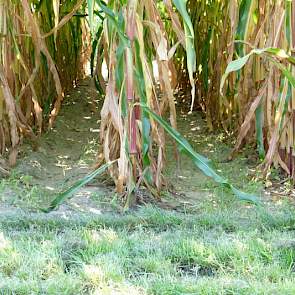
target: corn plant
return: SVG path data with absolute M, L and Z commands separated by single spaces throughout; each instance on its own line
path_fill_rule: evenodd
M 84 75 L 80 65 L 84 62 L 84 50 L 82 42 L 83 35 L 87 29 L 84 22 L 78 17 L 72 18 L 81 6 L 83 0 L 74 1 L 48 0 L 44 1 L 28 0 L 15 1 L 1 0 L 0 5 L 0 138 L 0 154 L 6 154 L 9 148 L 9 162 L 11 166 L 15 164 L 19 146 L 24 136 L 29 136 L 34 143 L 37 138 L 47 126 L 51 128 L 60 109 L 65 90 L 70 89 L 75 81 Z
M 290 175 L 294 176 L 295 167 L 294 156 L 294 90 L 294 60 L 293 56 L 295 24 L 294 19 L 295 1 L 242 1 L 240 4 L 238 21 L 236 27 L 237 40 L 235 44 L 235 52 L 238 59 L 230 63 L 226 71 L 226 75 L 233 70 L 236 74 L 231 75 L 231 80 L 226 82 L 226 88 L 227 93 L 231 92 L 239 101 L 239 111 L 242 122 L 234 152 L 238 151 L 245 138 L 255 131 L 258 153 L 263 162 L 263 170 L 266 175 L 272 164 L 279 165 Z M 239 67 L 246 63 L 246 68 Z M 257 47 L 266 49 L 256 50 Z M 236 66 L 238 71 L 234 71 Z M 223 79 L 221 87 L 225 81 Z
M 294 150 L 294 113 L 294 89 L 286 74 L 287 70 L 293 77 L 294 73 L 294 64 L 292 60 L 294 47 L 294 21 L 295 1 L 260 1 L 256 0 L 196 1 L 190 0 L 188 5 L 195 33 L 196 57 L 196 83 L 197 87 L 196 96 L 196 105 L 200 105 L 206 115 L 207 124 L 210 131 L 215 126 L 222 127 L 228 132 L 236 131 L 237 141 L 232 156 L 239 150 L 242 145 L 255 139 L 258 154 L 263 163 L 263 169 L 266 175 L 272 165 L 281 167 L 290 175 L 294 177 L 295 173 Z M 230 62 L 238 59 L 240 63 L 247 58 L 247 66 L 235 71 L 228 75 L 226 81 L 221 81 L 229 63 L 229 68 L 235 65 Z M 272 48 L 275 52 L 270 53 L 265 51 L 261 54 L 250 54 L 258 48 Z M 221 92 L 219 91 L 221 82 L 223 87 Z M 278 47 L 283 51 L 277 51 Z
M 142 183 L 147 186 L 156 194 L 161 189 L 163 181 L 162 172 L 164 165 L 164 159 L 165 139 L 162 128 L 150 119 L 146 111 L 140 107 L 138 103 L 148 106 L 158 114 L 163 115 L 169 109 L 169 119 L 172 126 L 177 128 L 173 88 L 169 75 L 176 76 L 175 70 L 172 65 L 172 57 L 175 50 L 167 36 L 157 1 L 142 1 L 132 0 L 127 2 L 121 1 L 110 1 L 107 5 L 100 1 L 88 1 L 91 31 L 97 31 L 93 35 L 95 45 L 99 44 L 97 60 L 101 60 L 101 54 L 106 58 L 108 69 L 108 79 L 104 104 L 101 113 L 101 141 L 103 146 L 102 153 L 103 160 L 107 162 L 118 159 L 117 164 L 110 168 L 110 172 L 116 183 L 117 191 L 122 193 L 127 186 L 129 192 Z M 168 13 L 177 25 L 172 28 L 183 39 L 179 40 L 188 53 L 188 66 L 192 89 L 194 94 L 194 84 L 193 73 L 195 69 L 195 64 L 193 40 L 193 30 L 184 1 L 174 1 L 175 6 L 184 21 L 184 31 L 179 16 L 173 8 L 171 1 L 163 1 Z M 159 68 L 160 77 L 161 101 L 155 86 L 155 79 L 152 64 L 155 60 Z M 102 15 L 99 27 L 93 30 L 93 15 Z
M 94 69 L 95 59 L 99 61 L 106 60 L 108 69 L 108 80 L 105 89 L 105 98 L 103 107 L 101 111 L 101 124 L 100 132 L 102 149 L 101 154 L 101 160 L 107 163 L 117 161 L 108 169 L 115 182 L 117 191 L 128 197 L 143 183 L 157 198 L 165 182 L 162 173 L 165 162 L 165 131 L 174 139 L 177 146 L 207 175 L 222 185 L 229 187 L 240 199 L 254 201 L 254 197 L 239 191 L 210 167 L 209 160 L 195 152 L 189 144 L 177 131 L 176 113 L 174 93 L 175 68 L 173 61 L 173 57 L 178 45 L 182 45 L 186 53 L 186 66 L 191 89 L 192 105 L 194 105 L 195 89 L 196 56 L 194 38 L 194 29 L 187 8 L 186 1 L 172 1 L 167 0 L 162 3 L 152 0 L 143 2 L 135 0 L 125 1 L 111 1 L 106 4 L 99 0 L 88 1 L 90 29 L 92 33 L 93 45 L 97 58 L 92 52 L 92 65 Z M 153 69 L 153 61 L 158 64 L 160 90 L 156 89 L 156 80 Z M 92 71 L 97 81 L 104 89 L 104 84 L 100 75 L 100 66 Z M 165 13 L 171 18 L 172 26 L 167 33 L 165 23 L 162 18 Z M 170 125 L 161 117 L 169 115 Z M 175 147 L 175 159 L 178 160 L 178 153 Z

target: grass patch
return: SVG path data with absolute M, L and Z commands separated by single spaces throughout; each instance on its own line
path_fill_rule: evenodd
M 273 227 L 275 218 L 266 219 L 264 214 L 252 208 L 252 216 L 255 220 L 246 224 L 237 219 L 232 230 L 228 231 L 228 222 L 232 216 L 230 211 L 219 212 L 215 217 L 209 213 L 204 212 L 202 216 L 197 216 L 175 212 L 166 211 L 153 207 L 146 207 L 138 211 L 120 216 L 104 215 L 98 218 L 87 216 L 79 220 L 75 218 L 65 220 L 60 217 L 43 216 L 43 220 L 38 216 L 1 216 L 0 257 L 0 294 L 162 294 L 293 294 L 295 279 L 294 264 L 295 244 L 288 216 Z

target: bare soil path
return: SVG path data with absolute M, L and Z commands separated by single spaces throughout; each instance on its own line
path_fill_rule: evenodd
M 0 190 L 0 197 L 2 194 L 2 210 L 4 207 L 6 212 L 15 210 L 11 205 L 18 207 L 28 207 L 25 209 L 35 209 L 34 207 L 43 206 L 47 204 L 57 192 L 67 188 L 76 181 L 90 172 L 95 162 L 95 158 L 98 150 L 99 126 L 99 110 L 101 106 L 100 97 L 96 90 L 92 85 L 90 80 L 83 80 L 80 85 L 65 97 L 64 103 L 53 130 L 40 137 L 37 151 L 33 151 L 31 146 L 25 143 L 22 145 L 20 155 L 17 166 L 13 172 L 12 178 L 3 184 Z M 97 184 L 85 187 L 78 193 L 74 197 L 67 205 L 64 205 L 58 210 L 62 213 L 75 210 L 84 211 L 101 212 L 96 203 L 91 201 L 91 195 L 101 196 L 109 192 L 105 186 Z

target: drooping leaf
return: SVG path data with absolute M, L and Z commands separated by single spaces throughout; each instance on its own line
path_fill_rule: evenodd
M 179 132 L 174 129 L 164 120 L 160 116 L 155 113 L 146 105 L 140 104 L 141 108 L 145 110 L 154 120 L 158 122 L 162 128 L 164 128 L 167 133 L 177 142 L 177 144 L 181 146 L 183 152 L 190 157 L 197 167 L 206 175 L 211 178 L 218 183 L 232 190 L 233 193 L 241 200 L 249 202 L 255 204 L 259 204 L 258 198 L 254 195 L 243 192 L 234 187 L 230 182 L 218 174 L 216 172 L 209 164 L 208 159 L 194 151 L 191 145 L 183 138 Z
M 226 80 L 229 74 L 233 72 L 238 71 L 243 68 L 248 61 L 250 57 L 252 54 L 250 53 L 241 58 L 239 58 L 229 63 L 224 74 L 223 75 L 221 79 L 220 88 L 220 92 L 222 95 L 222 90 Z
M 292 74 L 290 70 L 287 69 L 284 65 L 280 63 L 271 56 L 274 56 L 282 59 L 286 59 L 291 62 L 295 61 L 295 59 L 287 54 L 284 50 L 278 48 L 274 48 L 270 47 L 268 48 L 258 49 L 254 49 L 249 52 L 248 54 L 229 63 L 224 74 L 223 74 L 220 85 L 220 92 L 222 95 L 222 90 L 224 86 L 225 82 L 227 78 L 230 73 L 238 71 L 244 67 L 248 61 L 250 57 L 254 54 L 259 55 L 263 55 L 267 58 L 279 68 L 282 72 L 285 77 L 286 77 L 293 87 L 295 87 L 295 78 Z
M 182 17 L 183 19 L 184 25 L 185 37 L 187 60 L 187 67 L 189 75 L 191 87 L 192 87 L 192 91 L 191 92 L 192 96 L 191 111 L 192 111 L 194 105 L 195 95 L 195 87 L 194 74 L 196 71 L 196 55 L 194 41 L 194 30 L 189 13 L 187 11 L 186 5 L 187 1 L 185 0 L 173 0 L 173 2 L 178 11 Z
M 72 197 L 74 193 L 75 193 L 82 187 L 88 183 L 92 180 L 97 176 L 104 172 L 109 167 L 117 161 L 114 161 L 109 163 L 105 164 L 83 178 L 79 180 L 73 185 L 68 189 L 66 191 L 62 192 L 56 196 L 52 202 L 51 202 L 49 207 L 45 209 L 42 209 L 42 211 L 47 213 L 55 209 L 60 205 L 66 200 Z

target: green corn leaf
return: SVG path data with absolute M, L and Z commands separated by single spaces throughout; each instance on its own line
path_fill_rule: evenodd
M 98 44 L 103 32 L 103 28 L 104 27 L 100 26 L 97 31 L 95 38 L 92 43 L 92 47 L 90 63 L 91 71 L 91 76 L 93 76 L 94 72 L 95 61 L 97 50 L 97 48 Z
M 187 1 L 185 0 L 173 0 L 173 2 L 175 6 L 181 15 L 189 31 L 191 37 L 195 36 L 194 35 L 194 29 L 192 24 L 191 21 L 190 17 L 187 11 L 186 6 Z
M 185 0 L 173 0 L 173 2 L 178 11 L 182 17 L 183 18 L 184 26 L 185 37 L 187 60 L 187 67 L 189 75 L 190 82 L 192 89 L 192 104 L 191 108 L 193 107 L 193 103 L 195 98 L 195 87 L 194 74 L 196 71 L 196 54 L 194 41 L 195 37 L 194 34 L 194 30 L 189 13 L 187 12 L 186 5 L 187 1 Z
M 231 184 L 224 178 L 216 173 L 214 169 L 209 165 L 209 160 L 203 156 L 194 151 L 191 145 L 182 137 L 180 133 L 170 126 L 168 123 L 155 113 L 146 105 L 140 104 L 143 110 L 145 110 L 153 119 L 159 123 L 161 127 L 165 129 L 165 130 L 178 144 L 181 148 L 184 153 L 189 156 L 198 168 L 206 175 L 211 178 L 218 183 L 232 190 L 233 193 L 241 200 L 249 202 L 257 205 L 259 202 L 258 198 L 254 195 L 249 194 L 241 191 L 236 188 Z
M 229 63 L 224 74 L 223 75 L 221 79 L 220 88 L 220 92 L 222 95 L 222 90 L 226 80 L 229 74 L 233 72 L 238 71 L 243 68 L 248 61 L 252 54 L 250 51 L 250 53 L 241 58 L 239 58 Z
M 146 92 L 146 87 L 144 77 L 143 69 L 142 65 L 142 61 L 140 57 L 140 44 L 137 39 L 136 41 L 135 39 L 136 57 L 136 65 L 135 76 L 137 80 L 138 90 L 140 94 L 141 103 L 146 105 L 147 101 Z M 150 132 L 151 128 L 149 120 L 147 115 L 145 111 L 143 111 L 141 115 L 142 123 L 143 149 L 142 147 L 144 169 L 150 165 L 149 154 L 148 156 L 149 149 L 150 143 L 151 145 Z
M 112 10 L 107 6 L 102 3 L 104 2 L 100 0 L 96 0 L 97 4 L 99 5 L 101 9 L 105 14 L 107 18 L 112 24 L 116 29 L 121 40 L 124 44 L 126 44 L 125 46 L 129 45 L 129 40 L 125 33 L 125 29 L 119 19 L 119 15 L 115 14 L 113 10 Z
M 94 14 L 94 10 L 95 0 L 87 0 L 88 8 L 89 21 L 90 31 L 92 34 L 93 30 L 93 26 Z
M 248 61 L 252 54 L 262 55 L 262 54 L 278 67 L 282 72 L 285 77 L 286 77 L 293 87 L 295 87 L 295 78 L 287 67 L 277 61 L 273 58 L 271 57 L 273 56 L 277 57 L 281 59 L 285 59 L 291 63 L 295 63 L 295 59 L 289 55 L 283 50 L 282 49 L 269 47 L 269 48 L 258 49 L 254 49 L 250 51 L 250 53 L 229 63 L 224 74 L 223 75 L 221 79 L 220 88 L 220 92 L 222 95 L 222 90 L 224 86 L 225 82 L 227 78 L 230 73 L 238 71 L 244 67 Z
M 251 15 L 251 11 L 252 11 L 256 1 L 254 0 L 242 0 L 240 4 L 239 13 L 239 20 L 237 29 L 236 34 L 236 38 L 240 40 L 245 40 L 247 35 L 247 31 L 249 30 L 250 26 Z M 244 44 L 237 44 L 236 46 L 237 52 L 239 56 L 243 56 L 244 54 Z
M 51 202 L 50 206 L 46 209 L 41 209 L 42 211 L 46 213 L 50 212 L 55 209 L 60 205 L 66 200 L 70 198 L 76 192 L 82 187 L 88 183 L 94 178 L 105 171 L 106 169 L 116 162 L 117 161 L 112 161 L 112 162 L 105 164 L 91 173 L 87 175 L 83 178 L 77 181 L 75 184 L 65 191 L 57 195 L 55 199 Z
M 271 60 L 272 62 L 273 63 L 282 71 L 283 75 L 287 78 L 290 83 L 291 83 L 292 87 L 295 87 L 295 77 L 293 76 L 291 71 L 287 69 L 287 67 L 280 63 L 274 60 Z
M 193 74 L 196 70 L 196 54 L 194 44 L 194 29 L 189 15 L 186 8 L 186 0 L 173 0 L 173 2 L 183 19 L 185 32 L 186 42 L 187 61 L 187 65 L 190 77 L 191 79 L 193 76 Z

